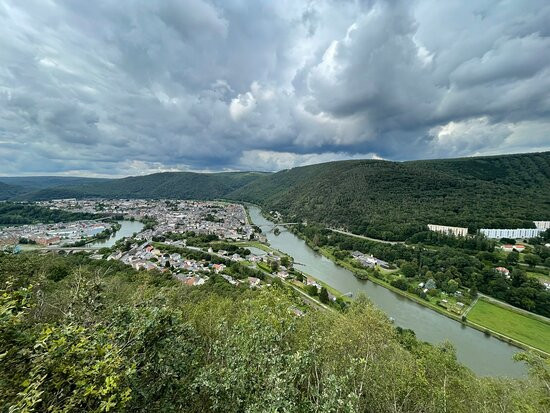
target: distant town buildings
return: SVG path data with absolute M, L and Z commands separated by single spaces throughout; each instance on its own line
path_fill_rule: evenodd
M 68 223 L 43 224 L 29 225 L 13 226 L 0 229 L 0 245 L 13 245 L 21 242 L 36 244 L 42 246 L 46 246 L 69 245 L 84 239 L 89 239 L 112 227 L 112 223 L 96 221 L 77 221 Z
M 150 239 L 156 236 L 161 236 L 169 232 L 176 233 L 194 232 L 198 234 L 213 234 L 222 239 L 249 240 L 254 236 L 254 229 L 247 221 L 246 211 L 242 205 L 210 201 L 153 200 L 138 199 L 88 200 L 65 199 L 39 202 L 39 205 L 50 208 L 78 212 L 111 214 L 137 220 L 152 219 L 156 221 L 155 229 L 145 230 L 141 235 L 145 238 Z
M 544 230 L 550 229 L 550 221 L 534 221 L 536 228 Z
M 449 235 L 460 236 L 467 236 L 468 232 L 468 228 L 460 227 L 446 226 L 442 225 L 428 224 L 428 228 L 432 231 L 442 233 Z
M 486 236 L 487 238 L 492 239 L 511 238 L 509 239 L 529 238 L 533 238 L 538 236 L 538 235 L 545 230 L 541 228 L 530 229 L 525 228 L 521 229 L 479 229 L 480 233 Z

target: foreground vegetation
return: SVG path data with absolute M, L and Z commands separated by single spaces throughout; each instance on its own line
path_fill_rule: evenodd
M 534 355 L 525 355 L 532 365 L 532 377 L 528 379 L 480 378 L 458 363 L 451 345 L 436 347 L 417 341 L 412 333 L 395 329 L 385 315 L 361 298 L 344 311 L 309 311 L 301 318 L 290 311 L 296 300 L 291 291 L 276 286 L 258 291 L 232 286 L 215 276 L 201 287 L 186 287 L 163 273 L 135 271 L 117 262 L 90 259 L 84 255 L 62 256 L 25 253 L 0 256 L 0 349 L 0 403 L 5 411 L 213 411 L 434 412 L 545 412 L 550 408 L 550 364 Z
M 468 314 L 468 320 L 483 326 L 521 342 L 544 351 L 550 354 L 550 324 L 543 321 L 537 318 L 511 310 L 490 302 L 484 299 L 479 299 Z

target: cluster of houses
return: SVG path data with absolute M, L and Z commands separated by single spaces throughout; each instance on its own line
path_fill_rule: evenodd
M 226 265 L 219 263 L 210 263 L 204 260 L 197 260 L 185 258 L 180 253 L 164 253 L 146 241 L 139 244 L 133 244 L 129 251 L 115 251 L 108 256 L 106 260 L 118 260 L 132 267 L 137 270 L 157 270 L 163 272 L 170 272 L 174 277 L 188 285 L 202 285 L 209 279 L 210 275 L 218 274 L 228 281 L 231 285 L 238 285 L 244 282 L 248 283 L 252 287 L 260 287 L 260 279 L 254 277 L 250 277 L 246 280 L 237 280 L 223 272 L 226 270 Z M 232 256 L 233 260 L 243 259 L 235 253 L 236 256 Z M 96 254 L 95 258 L 102 258 Z
M 525 250 L 525 246 L 521 244 L 506 244 L 499 247 L 506 252 L 510 252 L 514 251 L 518 252 L 522 252 Z
M 242 205 L 217 202 L 185 201 L 173 200 L 144 200 L 140 199 L 130 200 L 89 200 L 61 199 L 63 200 L 44 201 L 40 205 L 53 209 L 59 209 L 80 212 L 110 214 L 140 220 L 147 218 L 154 219 L 157 223 L 154 229 L 145 230 L 144 234 L 149 238 L 162 235 L 168 232 L 181 233 L 192 231 L 198 234 L 214 234 L 223 239 L 248 240 L 255 236 L 254 228 L 247 221 L 246 211 Z
M 74 243 L 83 239 L 88 239 L 104 231 L 112 226 L 109 222 L 91 221 L 79 221 L 68 223 L 42 224 L 14 226 L 0 229 L 0 244 L 5 245 L 14 245 L 21 242 L 26 243 L 31 243 L 43 246 L 69 245 Z
M 365 267 L 374 268 L 377 266 L 387 269 L 390 267 L 390 264 L 385 261 L 381 260 L 370 255 L 365 254 L 358 251 L 351 252 L 352 257 L 356 259 L 361 265 Z

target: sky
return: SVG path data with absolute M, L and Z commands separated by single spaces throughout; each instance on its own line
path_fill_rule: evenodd
M 367 158 L 401 160 L 544 151 L 550 149 L 550 1 L 429 0 L 387 1 L 308 0 L 155 0 L 116 1 L 0 0 L 0 175 L 130 176 L 165 171 L 278 170 L 333 160 Z

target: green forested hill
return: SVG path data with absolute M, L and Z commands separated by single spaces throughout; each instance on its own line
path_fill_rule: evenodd
M 184 172 L 176 172 L 172 173 L 161 173 L 110 180 L 93 184 L 77 185 L 49 188 L 27 194 L 23 199 L 34 200 L 40 200 L 56 198 L 78 198 L 91 197 L 114 198 L 169 198 L 192 199 L 207 199 L 220 198 L 262 176 L 262 173 L 252 172 L 239 172 L 207 174 Z
M 308 166 L 279 172 L 251 183 L 233 193 L 232 198 L 247 200 L 281 212 L 290 220 L 300 220 L 305 219 L 347 229 L 353 232 L 379 238 L 396 240 L 403 239 L 420 230 L 428 223 L 462 226 L 466 226 L 473 230 L 483 227 L 533 227 L 532 220 L 550 220 L 550 152 L 546 153 L 490 157 L 408 162 L 400 163 L 374 160 L 344 161 Z
M 10 185 L 14 185 L 26 190 L 36 190 L 58 186 L 79 185 L 96 183 L 108 181 L 110 179 L 98 178 L 75 177 L 65 176 L 25 176 L 23 177 L 0 177 L 0 182 Z
M 46 224 L 48 223 L 65 222 L 88 219 L 96 219 L 99 215 L 87 213 L 79 213 L 51 209 L 36 205 L 32 205 L 17 203 L 5 202 L 0 204 L 0 225 L 18 225 L 42 223 Z
M 51 187 L 24 195 L 18 199 L 37 200 L 74 197 L 215 199 L 222 198 L 253 202 L 281 212 L 287 219 L 317 222 L 382 239 L 402 240 L 424 229 L 428 223 L 469 227 L 473 231 L 482 227 L 533 227 L 532 220 L 550 220 L 550 152 L 540 153 L 470 158 L 401 162 L 371 160 L 341 161 L 296 168 L 272 174 L 252 172 L 205 174 L 184 172 L 165 173 L 111 180 L 89 184 Z
M 19 195 L 24 192 L 23 188 L 14 185 L 10 185 L 2 182 L 0 182 L 0 200 L 5 200 Z

